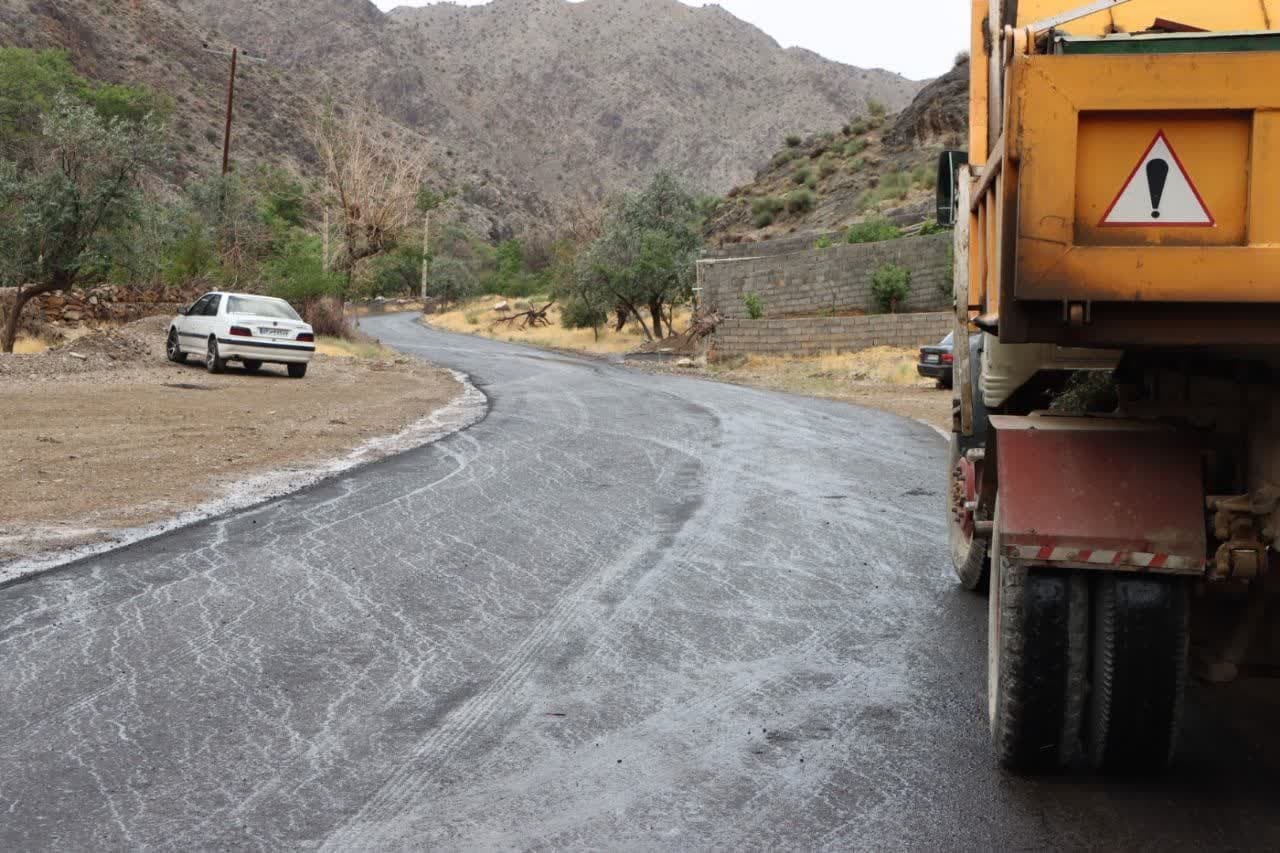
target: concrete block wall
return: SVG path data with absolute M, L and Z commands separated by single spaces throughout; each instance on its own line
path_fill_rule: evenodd
M 782 255 L 738 258 L 708 258 L 699 262 L 702 302 L 718 311 L 723 318 L 746 319 L 743 297 L 753 292 L 763 303 L 765 320 L 826 314 L 860 312 L 871 314 L 878 310 L 870 293 L 871 275 L 884 264 L 895 264 L 911 270 L 911 291 L 900 312 L 950 311 L 951 304 L 951 234 L 947 233 L 865 244 L 838 244 L 826 249 L 807 249 Z
M 953 327 L 954 317 L 950 312 L 880 315 L 862 317 L 812 317 L 769 320 L 726 319 L 716 328 L 714 353 L 717 358 L 751 354 L 782 355 L 815 355 L 833 352 L 851 352 L 878 346 L 916 347 L 940 341 Z
M 844 231 L 820 232 L 798 236 L 726 245 L 727 246 L 704 249 L 702 257 L 710 259 L 733 259 L 754 258 L 783 255 L 813 249 L 819 240 L 825 237 L 834 244 L 842 242 L 848 230 Z

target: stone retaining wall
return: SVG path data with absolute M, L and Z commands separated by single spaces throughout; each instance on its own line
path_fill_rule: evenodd
M 938 342 L 952 329 L 954 318 L 949 312 L 883 315 L 864 317 L 817 317 L 763 320 L 728 319 L 721 322 L 715 333 L 714 353 L 716 357 L 753 354 L 784 355 L 814 355 L 832 352 L 851 352 L 878 346 L 887 346 L 911 348 Z
M 109 322 L 129 322 L 143 317 L 161 314 L 176 314 L 177 310 L 188 305 L 209 288 L 135 288 L 112 285 L 105 285 L 68 292 L 59 291 L 35 297 L 25 305 L 22 318 L 24 326 L 36 326 L 42 324 L 75 326 L 84 323 Z M 7 316 L 16 288 L 0 288 L 0 316 Z

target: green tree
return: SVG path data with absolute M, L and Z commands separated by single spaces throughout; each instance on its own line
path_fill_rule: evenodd
M 909 270 L 893 264 L 885 264 L 873 273 L 871 283 L 871 292 L 881 312 L 896 313 L 899 306 L 908 298 L 911 275 Z
M 140 123 L 149 117 L 163 120 L 172 108 L 165 97 L 145 87 L 101 84 L 77 74 L 65 52 L 54 50 L 39 51 L 21 48 L 6 47 L 0 49 L 0 155 L 21 163 L 31 154 L 31 143 L 42 134 L 42 118 L 53 110 L 59 98 L 66 97 L 90 107 L 103 119 L 119 119 L 128 123 Z
M 476 286 L 476 278 L 471 267 L 459 258 L 447 256 L 433 259 L 427 295 L 440 299 L 444 304 L 451 304 L 474 293 Z
M 660 173 L 641 194 L 618 197 L 611 205 L 602 236 L 583 254 L 579 290 L 593 293 L 591 303 L 618 306 L 639 322 L 647 338 L 661 338 L 672 329 L 664 311 L 668 305 L 690 296 L 696 258 L 701 245 L 697 200 L 669 174 Z M 652 333 L 641 315 L 641 308 L 647 308 L 652 322 Z
M 271 282 L 271 294 L 288 301 L 306 315 L 311 304 L 323 298 L 341 294 L 344 283 L 343 277 L 325 269 L 322 241 L 319 237 L 300 231 L 295 231 L 277 254 L 268 260 L 264 269 Z
M 376 297 L 400 296 L 413 294 L 419 287 L 422 255 L 420 247 L 401 245 L 392 251 L 375 259 L 369 284 L 368 295 Z
M 23 168 L 11 160 L 0 165 L 0 280 L 18 286 L 0 341 L 4 352 L 12 352 L 21 313 L 29 299 L 44 293 L 73 288 L 86 270 L 105 265 L 105 248 L 112 234 L 127 227 L 138 218 L 141 198 L 136 179 L 146 167 L 158 163 L 162 155 L 161 128 L 152 118 L 135 121 L 115 116 L 106 119 L 91 107 L 65 93 L 56 95 L 29 150 L 22 152 Z

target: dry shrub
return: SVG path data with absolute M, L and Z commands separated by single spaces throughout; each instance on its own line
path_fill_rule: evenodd
M 350 325 L 345 313 L 343 303 L 334 297 L 323 297 L 309 302 L 304 306 L 303 315 L 304 320 L 310 324 L 317 335 L 344 338 L 348 337 L 350 333 Z

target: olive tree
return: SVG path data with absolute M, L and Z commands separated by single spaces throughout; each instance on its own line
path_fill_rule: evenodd
M 19 165 L 11 160 L 0 164 L 0 281 L 17 287 L 0 339 L 0 350 L 13 351 L 22 310 L 31 299 L 44 293 L 75 288 L 84 273 L 106 263 L 105 249 L 111 236 L 136 220 L 140 209 L 139 174 L 159 161 L 163 151 L 160 123 L 148 117 L 138 120 L 123 116 L 107 116 L 67 94 L 57 95 Z
M 668 174 L 660 173 L 640 194 L 618 197 L 610 206 L 601 235 L 580 258 L 579 289 L 584 301 L 597 305 L 607 303 L 624 311 L 639 323 L 647 338 L 661 338 L 672 330 L 664 312 L 668 306 L 689 296 L 694 276 L 694 266 L 701 243 L 698 200 Z M 653 329 L 643 320 L 642 308 L 648 310 Z

